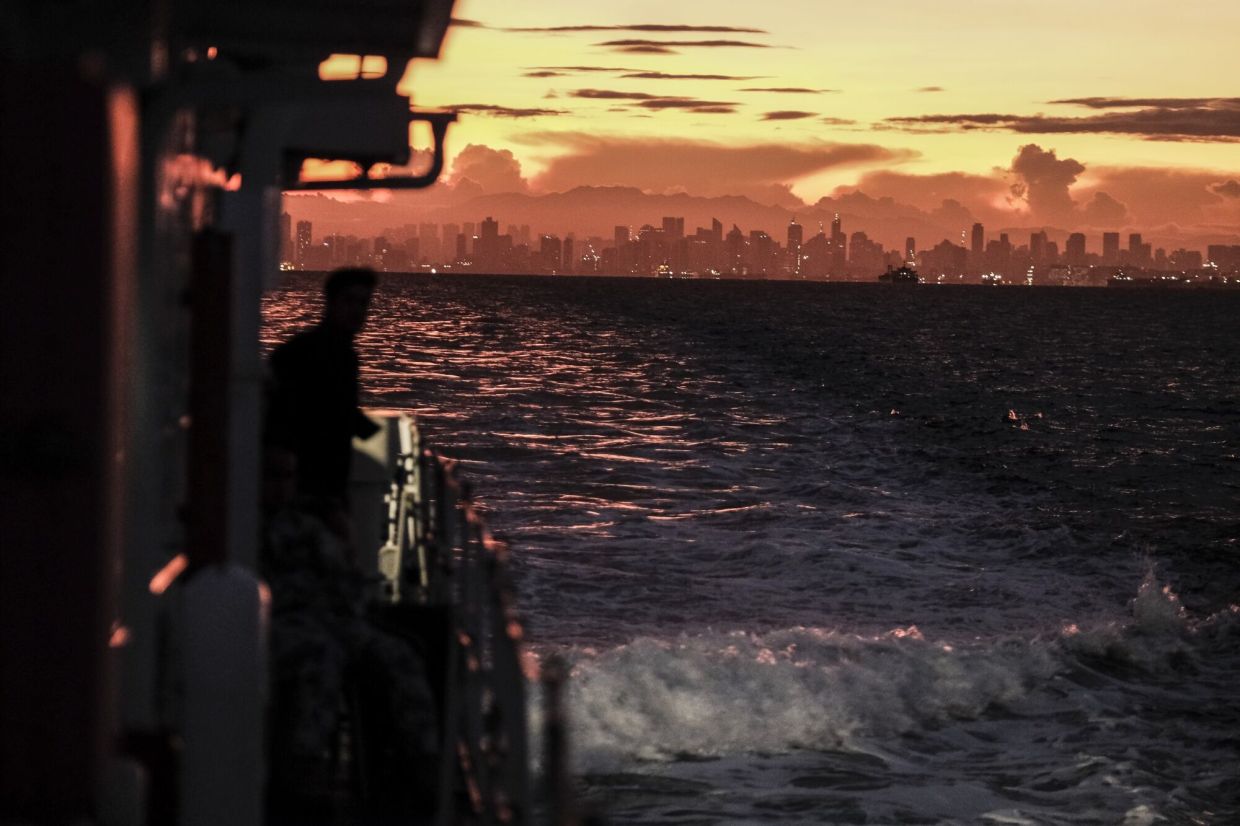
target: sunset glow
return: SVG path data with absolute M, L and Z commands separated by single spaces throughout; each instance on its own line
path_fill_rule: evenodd
M 944 228 L 980 221 L 988 226 L 1147 231 L 1168 246 L 1208 235 L 1234 244 L 1240 228 L 1240 104 L 1233 81 L 1240 72 L 1240 6 L 1226 0 L 1205 0 L 1188 15 L 1156 2 L 934 3 L 829 4 L 800 0 L 770 4 L 645 2 L 591 6 L 559 0 L 530 4 L 460 0 L 439 61 L 415 61 L 399 86 L 419 109 L 450 109 L 461 114 L 448 136 L 445 181 L 424 195 L 397 194 L 393 203 L 438 208 L 449 189 L 467 181 L 471 194 L 556 193 L 583 186 L 632 186 L 650 195 L 740 196 L 793 211 L 858 192 L 930 214 L 947 209 Z M 306 201 L 289 211 L 343 232 L 349 229 Z M 534 226 L 535 232 L 601 232 L 600 226 Z M 892 228 L 872 230 L 886 244 L 901 243 L 893 218 Z M 659 216 L 634 214 L 634 225 Z M 372 220 L 357 213 L 358 230 Z

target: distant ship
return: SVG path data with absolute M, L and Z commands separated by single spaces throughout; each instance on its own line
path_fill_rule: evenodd
M 878 277 L 878 281 L 883 283 L 898 284 L 918 284 L 923 281 L 916 271 L 906 266 L 902 266 L 894 270 L 888 269 L 888 271 Z

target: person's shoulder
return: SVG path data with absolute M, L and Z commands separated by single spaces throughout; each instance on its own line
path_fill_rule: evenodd
M 323 346 L 321 330 L 316 326 L 307 328 L 297 333 L 274 348 L 271 355 L 271 360 L 276 361 L 315 351 Z

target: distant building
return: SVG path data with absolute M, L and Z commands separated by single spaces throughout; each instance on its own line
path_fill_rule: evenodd
M 985 233 L 983 223 L 974 223 L 972 227 L 971 236 L 971 252 L 975 261 L 980 261 L 984 253 Z
M 293 264 L 301 269 L 308 269 L 307 262 L 308 253 L 312 245 L 312 223 L 308 221 L 299 221 L 296 225 L 296 235 Z
M 1086 237 L 1083 233 L 1077 232 L 1069 235 L 1065 247 L 1065 263 L 1072 266 L 1082 266 L 1086 264 Z
M 670 243 L 684 237 L 684 217 L 663 217 L 662 222 L 662 228 L 665 237 Z
M 905 261 L 911 266 L 915 265 L 916 255 L 916 242 L 914 237 L 907 237 L 905 244 Z
M 1120 235 L 1118 232 L 1105 232 L 1103 235 L 1103 241 L 1102 262 L 1104 265 L 1113 266 L 1119 263 Z
M 787 242 L 786 247 L 788 262 L 787 272 L 796 278 L 801 276 L 801 250 L 803 238 L 803 227 L 796 222 L 794 215 L 787 229 Z

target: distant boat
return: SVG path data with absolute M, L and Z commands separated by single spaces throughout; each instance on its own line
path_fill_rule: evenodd
M 879 282 L 894 284 L 919 284 L 922 280 L 916 271 L 906 266 L 902 266 L 894 270 L 888 269 L 888 271 L 878 277 Z

